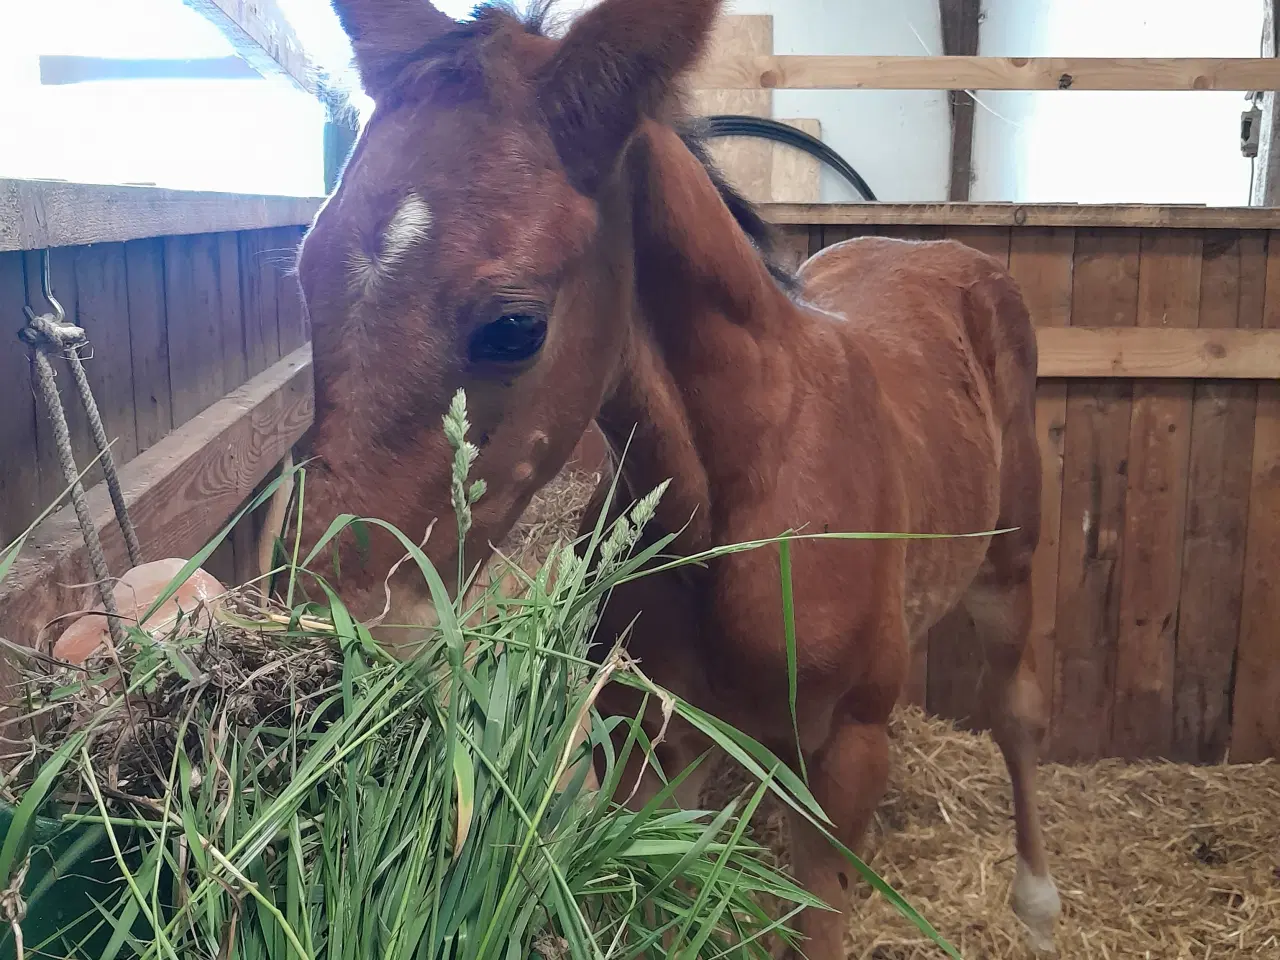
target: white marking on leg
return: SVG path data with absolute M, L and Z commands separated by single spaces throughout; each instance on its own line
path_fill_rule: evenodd
M 390 278 L 413 246 L 427 237 L 433 222 L 433 215 L 426 201 L 414 193 L 408 193 L 392 216 L 383 234 L 375 243 L 376 251 L 372 254 L 362 249 L 353 249 L 348 258 L 349 282 L 353 292 L 362 299 L 372 297 L 380 284 Z
M 1033 949 L 1040 952 L 1054 952 L 1054 927 L 1061 910 L 1060 897 L 1053 880 L 1047 872 L 1042 876 L 1036 876 L 1023 858 L 1019 855 L 1012 896 L 1012 907 L 1015 914 L 1028 927 L 1028 939 Z

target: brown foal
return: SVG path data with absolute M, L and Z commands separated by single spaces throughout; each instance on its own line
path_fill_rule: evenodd
M 793 544 L 801 744 L 813 791 L 846 845 L 857 851 L 888 777 L 886 721 L 903 685 L 912 645 L 958 603 L 973 615 L 986 664 L 981 701 L 1012 775 L 1018 858 L 1013 904 L 1037 946 L 1050 947 L 1059 906 L 1038 821 L 1034 781 L 1043 710 L 1030 665 L 1031 558 L 1038 539 L 1040 468 L 1034 432 L 1035 340 L 1024 303 L 1008 273 L 993 260 L 959 244 L 857 239 L 823 250 L 790 278 L 770 262 L 767 227 L 711 168 L 680 113 L 679 82 L 700 54 L 720 0 L 603 0 L 559 39 L 495 6 L 460 24 L 422 0 L 334 0 L 376 110 L 300 252 L 299 269 L 313 328 L 318 418 L 302 452 L 318 458 L 306 485 L 312 538 L 337 511 L 376 514 L 418 537 L 440 518 L 424 549 L 444 575 L 456 569 L 457 543 L 449 497 L 451 453 L 440 420 L 457 388 L 465 388 L 486 492 L 466 546 L 472 559 L 502 539 L 538 489 L 556 475 L 593 419 L 616 449 L 630 443 L 621 478 L 635 496 L 671 479 L 655 522 L 685 552 L 797 530 L 956 533 L 1017 528 L 990 538 L 899 541 L 808 540 Z M 723 558 L 695 571 L 649 578 L 615 592 L 603 614 L 600 639 L 606 646 L 638 616 L 628 646 L 654 680 L 794 760 L 777 552 L 764 549 Z M 817 896 L 846 910 L 847 861 L 804 822 L 795 822 L 792 843 L 796 877 Z M 403 552 L 389 537 L 374 537 L 365 556 L 343 556 L 343 589 L 361 616 L 382 610 L 384 574 Z M 843 916 L 809 910 L 799 921 L 812 960 L 843 958 Z M 394 622 L 431 623 L 420 585 L 409 575 L 393 582 Z M 679 770 L 706 747 L 687 727 L 668 732 L 663 766 Z M 613 690 L 601 708 L 630 713 L 637 705 Z

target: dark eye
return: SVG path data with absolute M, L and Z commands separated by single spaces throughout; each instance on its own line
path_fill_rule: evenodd
M 472 362 L 510 364 L 527 360 L 537 354 L 545 342 L 547 326 L 546 318 L 537 314 L 504 314 L 496 320 L 482 326 L 473 334 L 469 346 L 469 358 Z

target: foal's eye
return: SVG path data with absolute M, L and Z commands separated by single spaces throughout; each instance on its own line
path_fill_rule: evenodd
M 522 362 L 536 355 L 544 344 L 546 338 L 547 322 L 544 316 L 534 314 L 510 313 L 482 326 L 473 334 L 469 344 L 469 358 L 472 362 L 510 364 Z

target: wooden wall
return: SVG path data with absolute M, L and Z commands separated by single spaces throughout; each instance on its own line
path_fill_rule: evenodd
M 1042 379 L 1038 397 L 1038 426 L 1044 471 L 1042 543 L 1035 563 L 1035 650 L 1038 678 L 1052 708 L 1046 755 L 1055 761 L 1163 757 L 1198 763 L 1280 756 L 1280 495 L 1280 383 L 1254 380 Z M 1280 230 L 1174 229 L 1109 226 L 964 226 L 898 225 L 891 223 L 785 227 L 797 255 L 861 234 L 962 241 L 1009 264 L 1040 327 L 1280 328 Z M 959 649 L 953 637 L 971 626 L 960 620 L 938 626 L 914 672 L 912 697 L 937 713 L 963 720 L 974 709 L 970 694 L 978 664 Z
M 309 340 L 296 277 L 290 273 L 303 226 L 281 226 L 265 229 L 146 238 L 54 248 L 51 252 L 51 288 L 72 321 L 85 329 L 92 349 L 86 367 L 118 466 L 122 465 Z M 0 344 L 0 545 L 9 543 L 64 489 L 46 409 L 34 390 L 27 348 L 12 335 L 22 326 L 24 303 L 41 313 L 50 310 L 41 293 L 41 257 L 39 251 L 0 251 L 0 313 L 6 333 Z M 85 416 L 65 365 L 58 363 L 60 387 L 78 464 L 84 466 L 96 455 Z M 251 545 L 228 541 L 212 565 L 217 575 L 230 576 L 253 559 Z M 101 480 L 100 468 L 86 477 L 86 487 Z

